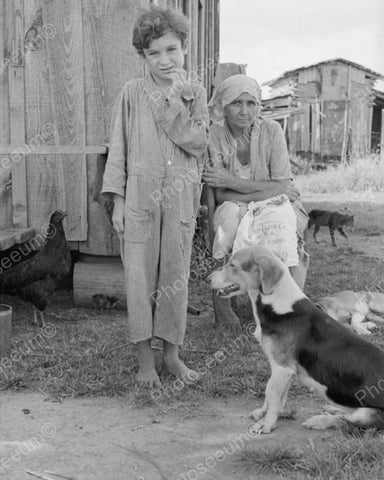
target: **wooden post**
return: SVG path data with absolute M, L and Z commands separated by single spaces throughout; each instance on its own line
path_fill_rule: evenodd
M 351 97 L 352 81 L 351 66 L 348 66 L 347 89 L 347 93 L 345 109 L 344 124 L 343 140 L 341 156 L 341 162 L 346 164 L 349 151 L 349 140 L 352 122 L 351 109 Z
M 346 163 L 346 155 L 348 139 L 348 128 L 347 123 L 348 121 L 347 116 L 348 118 L 347 105 L 348 101 L 346 101 L 345 111 L 344 118 L 344 124 L 343 139 L 341 157 L 341 163 L 344 164 Z
M 380 149 L 380 158 L 383 165 L 384 163 L 384 109 L 382 109 L 381 112 L 381 130 Z

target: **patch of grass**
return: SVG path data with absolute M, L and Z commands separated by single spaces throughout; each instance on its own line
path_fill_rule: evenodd
M 53 329 L 48 335 L 30 323 L 31 315 L 28 305 L 11 298 L 14 308 L 14 332 L 9 360 L 3 361 L 0 373 L 0 389 L 12 388 L 18 390 L 27 388 L 45 392 L 48 396 L 65 397 L 130 394 L 136 396 L 137 390 L 134 386 L 134 378 L 137 368 L 136 348 L 127 341 L 126 312 L 114 310 L 102 314 L 89 309 L 73 308 L 66 292 L 60 291 L 52 298 L 50 310 L 46 315 L 46 320 Z M 260 396 L 268 375 L 268 364 L 253 336 L 242 331 L 240 327 L 235 331 L 213 329 L 213 317 L 209 284 L 203 280 L 191 286 L 191 297 L 203 311 L 202 316 L 190 317 L 185 343 L 180 354 L 187 364 L 203 374 L 203 380 L 181 388 L 172 378 L 162 378 L 166 393 L 156 398 L 156 403 L 166 405 L 175 401 L 190 401 L 192 397 L 236 395 L 251 391 Z M 157 368 L 161 371 L 161 341 L 155 341 Z M 146 405 L 151 399 L 138 396 L 136 400 Z M 255 364 L 260 367 L 255 375 Z
M 14 307 L 14 325 L 11 351 L 20 355 L 13 358 L 9 367 L 1 363 L 0 376 L 0 389 L 33 389 L 58 398 L 67 396 L 130 395 L 135 403 L 145 406 L 153 404 L 153 398 L 134 387 L 134 378 L 137 368 L 136 350 L 127 340 L 126 311 L 111 310 L 102 314 L 90 309 L 74 308 L 71 290 L 62 290 L 53 296 L 45 318 L 55 329 L 54 335 L 41 339 L 41 330 L 31 325 L 31 310 L 29 306 L 12 298 L 8 300 Z M 181 355 L 187 365 L 203 373 L 202 379 L 198 382 L 181 388 L 172 378 L 163 378 L 166 393 L 156 398 L 156 405 L 166 408 L 173 406 L 180 408 L 183 403 L 200 405 L 207 398 L 250 394 L 256 398 L 262 398 L 270 372 L 269 364 L 256 340 L 244 330 L 254 320 L 247 297 L 237 297 L 234 308 L 242 320 L 242 328 L 234 329 L 227 328 L 215 329 L 213 325 L 212 295 L 206 275 L 213 267 L 207 258 L 207 268 L 199 271 L 199 275 L 190 284 L 190 303 L 201 310 L 201 316 L 189 316 L 187 333 Z M 314 300 L 329 293 L 347 289 L 358 290 L 371 290 L 382 285 L 383 261 L 356 252 L 344 246 L 333 248 L 329 242 L 317 245 L 309 238 L 307 248 L 310 255 L 310 265 L 305 292 Z M 384 222 L 381 205 L 352 204 L 351 209 L 357 213 L 356 232 L 362 235 L 369 231 L 384 232 Z M 203 265 L 206 252 L 200 235 L 196 241 L 200 242 L 192 266 Z M 305 388 L 293 381 L 289 397 L 298 398 L 311 396 Z M 380 326 L 369 340 L 384 348 L 384 328 Z M 155 340 L 157 367 L 161 369 L 161 342 Z M 307 208 L 313 208 L 313 204 L 306 204 Z
M 353 192 L 351 193 L 362 192 L 367 196 L 370 193 L 382 192 L 384 189 L 384 166 L 380 161 L 380 157 L 376 155 L 372 155 L 365 158 L 358 158 L 352 159 L 350 164 L 343 165 L 341 164 L 335 167 L 330 167 L 325 171 L 316 172 L 308 175 L 296 177 L 296 184 L 302 194 L 340 193 Z
M 322 227 L 318 236 L 323 239 L 322 243 L 316 244 L 312 238 L 313 228 L 308 232 L 307 250 L 310 255 L 310 264 L 305 291 L 314 300 L 324 295 L 343 290 L 349 290 L 384 291 L 383 270 L 383 260 L 370 256 L 370 251 L 374 245 L 373 255 L 382 251 L 382 235 L 384 235 L 383 204 L 368 204 L 356 202 L 349 202 L 348 207 L 355 215 L 355 227 L 354 232 L 350 233 L 351 247 L 347 246 L 344 238 L 335 233 L 338 247 L 332 247 L 328 227 Z M 305 208 L 309 211 L 314 208 L 319 208 L 327 210 L 336 210 L 346 205 L 344 204 L 329 202 L 319 204 L 314 202 L 304 202 Z M 371 232 L 375 234 L 372 239 Z
M 14 329 L 12 351 L 20 353 L 20 358 L 11 362 L 11 367 L 0 370 L 0 388 L 41 390 L 52 396 L 88 396 L 129 394 L 135 396 L 134 378 L 137 368 L 136 349 L 127 341 L 126 312 L 114 310 L 101 314 L 91 309 L 73 308 L 71 291 L 59 291 L 52 299 L 47 315 L 47 321 L 54 326 L 56 334 L 39 342 L 28 352 L 28 346 L 42 332 L 30 323 L 31 314 L 28 305 L 10 299 L 14 309 Z M 268 361 L 254 338 L 246 334 L 245 328 L 253 319 L 251 309 L 246 297 L 237 298 L 235 309 L 243 322 L 243 329 L 214 329 L 211 293 L 208 279 L 200 279 L 190 283 L 190 303 L 202 311 L 201 316 L 190 316 L 184 345 L 181 349 L 181 356 L 190 367 L 204 373 L 201 382 L 177 389 L 173 379 L 165 378 L 163 383 L 168 394 L 157 399 L 156 404 L 165 406 L 184 401 L 200 403 L 205 398 L 250 394 L 257 398 L 262 397 L 270 372 Z M 358 290 L 371 290 L 373 286 L 381 284 L 384 262 L 367 256 L 354 254 L 346 247 L 334 248 L 329 244 L 316 244 L 310 239 L 307 246 L 310 256 L 310 267 L 307 280 L 306 293 L 314 300 L 329 293 L 347 289 Z M 308 394 L 305 388 L 294 382 L 290 392 L 290 397 L 301 397 Z M 371 338 L 375 344 L 384 346 L 384 328 L 379 328 Z M 383 228 L 377 223 L 378 211 L 367 212 L 367 222 L 376 223 L 378 229 Z M 161 351 L 156 350 L 157 366 L 161 369 Z M 139 395 L 136 400 L 144 405 L 148 403 Z M 153 342 L 155 346 L 161 350 L 161 342 Z
M 331 440 L 314 442 L 310 439 L 306 446 L 299 448 L 280 444 L 260 449 L 249 447 L 240 454 L 236 460 L 238 469 L 249 474 L 256 474 L 267 473 L 276 475 L 280 478 L 295 480 L 311 479 L 316 480 L 367 480 L 381 480 L 384 467 L 384 440 L 382 436 L 377 436 L 375 431 L 368 430 L 357 436 L 339 433 Z
M 303 452 L 299 449 L 290 446 L 278 445 L 275 447 L 266 448 L 255 450 L 248 448 L 239 454 L 236 462 L 238 466 L 242 466 L 240 468 L 248 473 L 272 473 L 276 475 L 281 475 L 291 471 L 296 471 L 301 468 L 305 468 L 305 461 Z

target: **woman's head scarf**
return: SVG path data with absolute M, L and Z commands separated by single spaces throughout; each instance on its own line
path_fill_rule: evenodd
M 214 93 L 208 105 L 210 114 L 211 121 L 215 122 L 222 123 L 224 119 L 224 107 L 232 102 L 242 94 L 246 93 L 254 97 L 260 109 L 261 103 L 261 89 L 257 81 L 243 74 L 236 74 L 225 79 L 218 87 Z

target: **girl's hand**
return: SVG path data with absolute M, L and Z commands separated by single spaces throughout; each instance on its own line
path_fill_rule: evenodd
M 112 224 L 114 229 L 119 236 L 123 235 L 124 233 L 124 223 L 125 207 L 125 203 L 124 198 L 119 195 L 115 195 L 114 198 L 114 207 L 112 217 Z
M 183 92 L 185 88 L 190 88 L 190 85 L 187 78 L 187 73 L 184 69 L 180 68 L 175 68 L 174 72 L 170 74 L 170 76 L 172 80 L 172 84 L 171 89 L 173 94 L 177 96 L 180 96 L 182 92 Z
M 203 173 L 203 180 L 210 186 L 216 188 L 216 187 L 227 188 L 231 188 L 231 187 L 236 179 L 234 175 L 224 168 L 220 167 L 207 167 Z

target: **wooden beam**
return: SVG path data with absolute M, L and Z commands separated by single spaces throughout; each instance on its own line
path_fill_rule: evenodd
M 32 228 L 8 228 L 4 229 L 0 229 L 0 251 L 4 251 L 12 246 L 17 243 L 23 243 L 27 241 L 32 238 L 35 234 L 35 230 Z
M 46 155 L 57 154 L 64 155 L 87 154 L 91 155 L 106 154 L 108 153 L 108 146 L 106 145 L 93 146 L 83 145 L 40 145 L 36 146 L 31 144 L 21 144 L 17 145 L 0 145 L 0 155 L 16 155 L 18 161 L 19 155 Z
M 94 306 L 92 300 L 92 296 L 96 294 L 101 294 L 111 296 L 116 296 L 120 301 L 119 308 L 125 308 L 126 304 L 126 294 L 124 278 L 124 270 L 121 262 L 117 263 L 112 260 L 107 263 L 93 263 L 77 262 L 74 267 L 73 282 L 73 288 L 74 302 L 76 306 L 81 306 L 90 307 Z
M 288 118 L 294 115 L 304 114 L 306 109 L 302 108 L 285 108 L 280 110 L 274 111 L 270 111 L 262 112 L 262 117 L 268 119 L 283 120 L 284 118 Z

